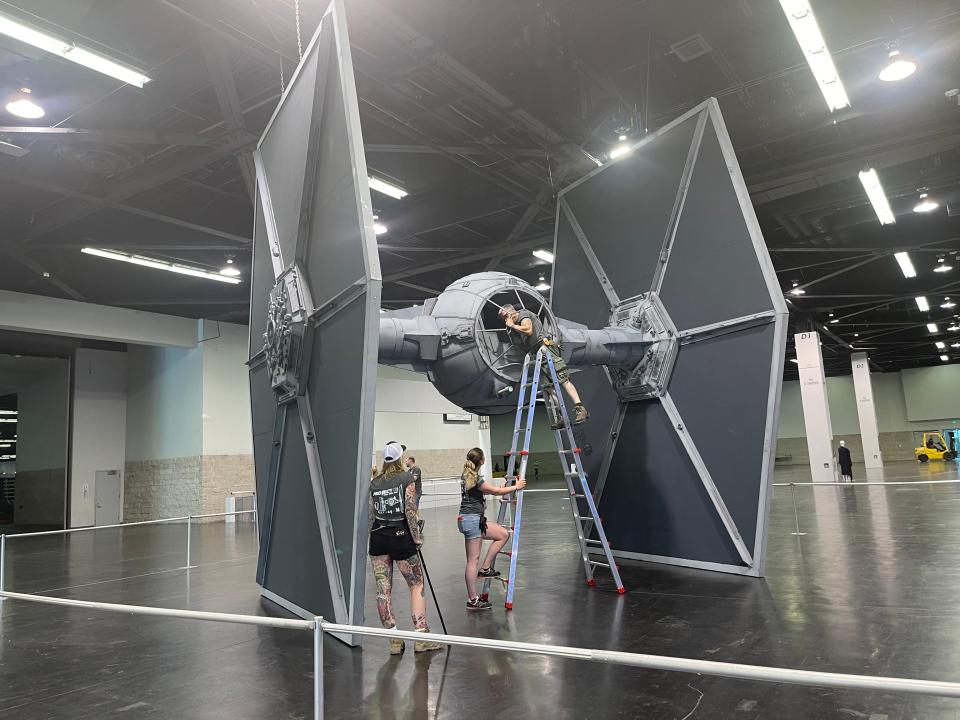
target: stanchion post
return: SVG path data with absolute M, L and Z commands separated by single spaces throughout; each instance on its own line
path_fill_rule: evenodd
M 191 551 L 192 529 L 192 515 L 187 517 L 187 526 L 186 549 L 186 568 L 189 569 L 192 567 L 191 560 Z
M 795 493 L 795 484 L 790 483 L 791 492 L 792 496 L 792 500 L 795 517 L 795 521 L 796 531 L 791 533 L 793 535 L 798 537 L 807 535 L 805 533 L 800 531 L 799 521 Z
M 0 534 L 0 592 L 5 591 L 4 577 L 5 579 L 5 558 L 6 534 Z M 5 599 L 0 597 L 0 603 Z
M 324 713 L 323 709 L 324 701 L 323 662 L 323 618 L 318 616 L 314 618 L 314 720 L 322 720 Z

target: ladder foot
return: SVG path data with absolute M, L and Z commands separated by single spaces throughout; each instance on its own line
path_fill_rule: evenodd
M 510 610 L 514 609 L 513 608 L 513 603 L 511 602 L 505 602 L 505 609 Z
M 489 597 L 489 594 L 487 593 L 482 593 L 480 596 L 481 600 L 485 602 L 488 601 Z
M 625 594 L 625 592 L 626 592 L 624 587 L 618 587 L 617 592 L 620 594 Z
M 588 579 L 586 582 L 587 586 L 590 587 L 594 587 L 595 585 L 595 581 L 592 579 Z

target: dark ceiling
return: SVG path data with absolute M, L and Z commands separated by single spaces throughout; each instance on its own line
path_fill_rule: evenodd
M 792 330 L 825 329 L 824 353 L 829 373 L 849 372 L 849 345 L 864 348 L 882 371 L 940 363 L 934 341 L 960 343 L 960 334 L 945 331 L 954 310 L 938 307 L 954 291 L 960 296 L 960 221 L 947 210 L 960 211 L 960 105 L 951 91 L 960 86 L 960 0 L 816 0 L 812 3 L 851 100 L 851 109 L 830 115 L 778 4 L 773 0 L 486 0 L 479 2 L 346 0 L 367 158 L 372 173 L 396 181 L 411 193 L 399 202 L 374 193 L 374 205 L 390 232 L 380 237 L 385 306 L 396 307 L 421 301 L 463 274 L 492 267 L 535 281 L 550 268 L 529 253 L 552 243 L 555 193 L 605 159 L 621 126 L 637 139 L 710 96 L 718 98 L 783 288 L 798 283 L 806 294 L 791 297 Z M 0 155 L 0 288 L 176 314 L 245 322 L 250 285 L 228 286 L 113 263 L 79 254 L 83 245 L 119 248 L 216 268 L 232 253 L 246 274 L 252 221 L 247 154 L 272 112 L 299 54 L 294 0 L 23 0 L 0 2 L 0 12 L 14 12 L 145 69 L 154 80 L 141 90 L 0 37 L 0 97 L 28 84 L 48 115 L 31 123 L 0 112 L 0 137 L 30 150 L 23 158 Z M 896 225 L 880 226 L 857 178 L 859 169 L 877 167 L 897 217 Z M 919 72 L 898 84 L 876 79 L 892 42 L 917 59 Z M 310 39 L 325 1 L 300 0 L 303 43 Z M 911 211 L 923 187 L 941 202 L 940 210 L 922 216 Z M 909 248 L 919 276 L 905 280 L 891 253 Z M 704 53 L 685 62 L 671 47 L 696 35 Z M 931 272 L 941 254 L 956 268 L 951 274 Z M 922 314 L 912 298 L 926 294 L 933 309 Z M 933 337 L 924 326 L 936 321 L 942 334 Z

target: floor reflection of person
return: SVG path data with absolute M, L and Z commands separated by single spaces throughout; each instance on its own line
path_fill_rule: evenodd
M 845 446 L 845 441 L 841 440 L 838 449 L 838 464 L 843 482 L 852 482 L 852 459 L 849 449 Z
M 368 499 L 369 523 L 369 552 L 376 582 L 378 612 L 384 628 L 391 629 L 396 626 L 392 602 L 394 563 L 409 587 L 411 598 L 411 614 L 415 630 L 419 632 L 428 632 L 423 568 L 418 552 L 422 539 L 418 521 L 415 481 L 413 475 L 403 469 L 402 457 L 405 446 L 392 441 L 383 448 L 384 463 L 380 473 L 372 479 Z M 416 641 L 415 653 L 443 649 L 441 644 L 429 641 Z M 402 639 L 390 639 L 390 654 L 401 655 L 406 648 Z

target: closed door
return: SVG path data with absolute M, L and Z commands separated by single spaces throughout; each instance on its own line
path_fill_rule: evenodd
M 97 471 L 95 475 L 95 526 L 119 524 L 120 520 L 120 473 L 116 469 L 106 471 Z

